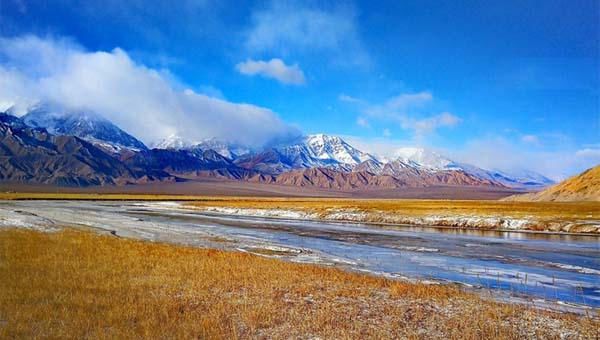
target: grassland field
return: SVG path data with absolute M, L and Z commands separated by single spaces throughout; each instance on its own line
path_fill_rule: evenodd
M 119 238 L 78 229 L 64 228 L 52 233 L 10 228 L 0 230 L 0 339 L 140 339 L 385 339 L 396 338 L 419 339 L 596 339 L 599 335 L 600 321 L 594 317 L 547 312 L 521 305 L 498 303 L 461 291 L 458 287 L 416 284 L 342 271 L 335 268 L 293 263 L 247 254 Z

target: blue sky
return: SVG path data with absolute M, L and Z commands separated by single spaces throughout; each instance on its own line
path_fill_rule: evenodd
M 71 104 L 84 105 L 100 111 L 146 142 L 175 132 L 193 140 L 213 136 L 258 144 L 298 132 L 338 134 L 368 151 L 393 156 L 395 147 L 411 145 L 424 146 L 488 168 L 531 168 L 555 177 L 570 175 L 600 161 L 600 6 L 597 0 L 559 1 L 447 1 L 313 2 L 182 1 L 178 3 L 139 1 L 48 1 L 4 0 L 0 5 L 0 65 L 5 84 L 2 103 L 38 97 L 63 98 Z M 81 84 L 74 90 L 63 82 L 77 83 L 120 84 L 108 87 L 131 93 L 152 82 L 154 75 L 163 81 L 140 91 L 139 102 L 149 103 L 143 96 L 161 97 L 161 88 L 166 88 L 165 101 L 151 108 L 109 92 L 95 99 L 97 91 L 81 92 Z M 150 123 L 144 127 L 134 122 L 143 115 Z M 129 107 L 130 113 L 116 113 L 117 108 Z M 34 59 L 30 49 L 43 50 Z M 25 96 L 22 89 L 36 87 Z M 14 84 L 23 81 L 18 90 Z

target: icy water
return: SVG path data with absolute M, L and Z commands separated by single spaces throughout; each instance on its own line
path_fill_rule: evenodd
M 22 201 L 18 202 L 1 202 L 0 207 L 0 223 L 8 224 L 8 220 L 28 226 L 35 224 L 79 224 L 116 231 L 126 236 L 186 243 L 202 246 L 212 246 L 202 241 L 202 236 L 218 237 L 230 241 L 218 244 L 221 248 L 251 251 L 256 248 L 285 249 L 283 258 L 293 261 L 341 265 L 349 269 L 414 280 L 455 282 L 478 288 L 492 295 L 516 297 L 534 302 L 546 301 L 561 305 L 573 304 L 600 307 L 600 236 L 559 235 L 451 229 L 442 228 L 405 226 L 392 229 L 355 223 L 337 223 L 219 215 L 181 209 L 177 204 L 135 203 Z

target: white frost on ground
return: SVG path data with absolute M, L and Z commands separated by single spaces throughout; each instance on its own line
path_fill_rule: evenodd
M 47 219 L 41 218 L 35 214 L 17 211 L 11 211 L 0 215 L 0 228 L 20 228 L 31 229 L 43 232 L 57 232 L 61 229 L 51 226 L 53 223 Z
M 422 252 L 435 253 L 440 251 L 439 249 L 435 248 L 422 247 L 408 246 L 401 246 L 396 248 L 404 250 L 416 252 Z
M 575 271 L 580 272 L 578 273 L 589 274 L 600 275 L 600 270 L 593 269 L 580 266 L 564 264 L 559 263 L 545 262 L 548 265 L 553 266 L 559 268 Z
M 302 250 L 300 249 L 287 247 L 271 245 L 270 246 L 266 246 L 262 248 L 268 250 L 269 250 L 277 252 L 282 252 L 293 253 L 297 254 L 302 253 Z
M 255 217 L 263 217 L 297 219 L 318 219 L 334 221 L 340 221 L 372 223 L 403 224 L 421 226 L 434 226 L 468 228 L 513 230 L 517 231 L 524 230 L 540 230 L 569 232 L 576 228 L 584 228 L 584 232 L 595 233 L 600 233 L 600 220 L 563 221 L 541 221 L 532 216 L 520 218 L 501 216 L 485 216 L 461 214 L 453 215 L 436 215 L 416 216 L 400 215 L 382 211 L 366 212 L 353 208 L 329 208 L 325 214 L 319 214 L 314 212 L 290 209 L 239 208 L 218 206 L 198 207 L 180 206 L 181 209 L 191 209 L 220 214 Z M 171 202 L 171 206 L 164 208 L 172 208 L 179 204 Z
M 269 217 L 284 218 L 307 219 L 312 219 L 317 217 L 316 214 L 299 211 L 279 209 L 261 209 L 243 208 L 221 207 L 206 207 L 202 209 L 203 211 L 231 215 L 253 216 L 258 217 Z
M 335 220 L 340 220 L 359 221 L 363 221 L 367 219 L 368 215 L 365 213 L 356 212 L 350 211 L 338 211 L 336 212 L 330 213 L 326 215 L 326 219 Z

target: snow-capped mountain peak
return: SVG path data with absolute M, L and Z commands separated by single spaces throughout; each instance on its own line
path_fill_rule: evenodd
M 234 159 L 240 156 L 251 152 L 251 148 L 247 146 L 229 142 L 215 138 L 209 138 L 195 145 L 194 148 L 198 148 L 202 150 L 213 150 L 223 156 L 230 159 Z
M 258 153 L 249 153 L 236 160 L 236 163 L 244 167 L 253 169 L 273 174 L 277 174 L 291 170 L 324 167 L 346 172 L 351 171 L 358 165 L 366 161 L 370 161 L 375 163 L 372 168 L 380 168 L 380 163 L 374 156 L 356 149 L 339 137 L 322 134 L 300 136 L 294 140 L 269 147 Z
M 498 182 L 508 187 L 522 188 L 525 187 L 541 187 L 555 183 L 543 175 L 527 170 L 523 170 L 516 172 L 505 172 L 497 170 L 486 170 L 470 164 L 456 162 L 436 152 L 422 148 L 410 147 L 397 149 L 398 160 L 411 166 L 431 172 L 455 170 L 462 171 L 477 178 Z
M 197 143 L 192 142 L 181 137 L 176 134 L 173 134 L 168 137 L 151 144 L 151 148 L 160 149 L 177 150 L 186 149 L 190 148 Z
M 151 145 L 152 147 L 157 149 L 180 150 L 188 150 L 194 152 L 201 152 L 209 150 L 213 150 L 222 156 L 230 159 L 234 159 L 241 155 L 247 154 L 251 151 L 250 147 L 214 138 L 209 138 L 199 142 L 191 141 L 174 134 Z
M 356 165 L 368 160 L 375 160 L 375 157 L 369 154 L 363 152 L 351 146 L 339 137 L 322 134 L 305 135 L 303 142 L 309 150 L 311 156 L 320 160 L 329 160 L 343 164 Z
M 143 143 L 118 127 L 110 121 L 93 111 L 80 109 L 76 110 L 66 108 L 57 104 L 41 102 L 28 108 L 27 113 L 21 118 L 28 126 L 45 128 L 50 134 L 65 135 L 72 135 L 86 140 L 117 152 L 123 148 L 128 148 L 134 150 L 143 150 L 147 149 Z
M 397 150 L 396 152 L 398 159 L 407 164 L 410 164 L 422 169 L 438 171 L 443 170 L 463 170 L 462 167 L 452 160 L 433 151 L 422 148 L 412 147 L 404 147 Z

